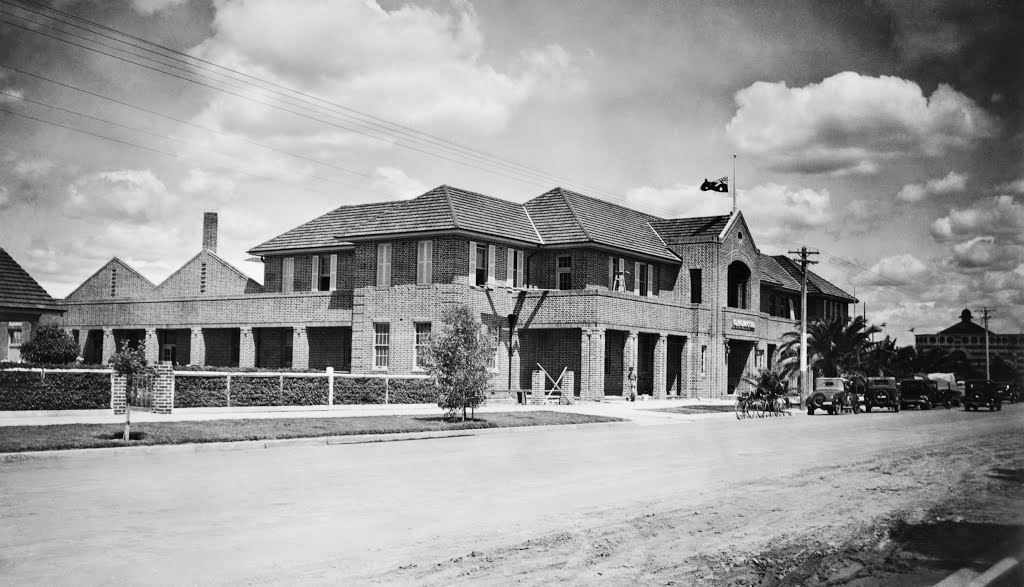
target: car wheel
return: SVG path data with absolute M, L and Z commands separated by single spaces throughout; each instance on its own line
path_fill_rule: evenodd
M 950 400 L 946 400 L 944 406 L 947 410 L 951 409 L 953 404 L 952 403 Z
M 872 406 L 870 402 L 866 402 L 865 405 L 865 411 L 866 413 L 870 413 L 872 408 Z
M 1001 402 L 997 407 L 997 411 L 1001 411 Z
M 901 407 L 899 403 L 894 403 L 891 408 L 895 414 L 899 412 Z
M 813 407 L 809 407 L 808 406 L 807 411 L 808 416 L 813 416 L 815 411 Z

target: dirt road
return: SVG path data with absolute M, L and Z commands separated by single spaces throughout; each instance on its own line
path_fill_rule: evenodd
M 772 584 L 929 584 L 966 563 L 982 566 L 998 549 L 967 553 L 914 553 L 914 533 L 940 522 L 951 532 L 971 531 L 1015 537 L 1024 520 L 1020 473 L 1024 468 L 1024 405 L 993 414 L 943 410 L 739 421 L 725 418 L 652 426 L 621 425 L 569 430 L 534 430 L 427 441 L 240 452 L 106 458 L 0 465 L 0 573 L 16 584 L 176 583 L 267 584 L 323 583 L 456 584 Z

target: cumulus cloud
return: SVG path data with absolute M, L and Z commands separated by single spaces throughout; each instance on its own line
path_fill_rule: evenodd
M 1007 193 L 1024 194 L 1024 178 L 1020 178 L 1012 181 L 1001 184 L 995 188 L 1000 192 Z
M 878 169 L 878 163 L 909 153 L 938 156 L 954 148 L 962 148 L 993 134 L 995 127 L 993 119 L 971 99 L 947 85 L 940 84 L 931 96 L 926 96 L 918 83 L 891 76 L 870 77 L 853 72 L 843 72 L 804 87 L 790 88 L 783 82 L 757 82 L 735 93 L 737 111 L 725 130 L 742 151 L 762 158 L 777 170 L 807 173 L 872 173 Z
M 931 226 L 931 233 L 935 239 L 941 241 L 964 240 L 983 235 L 994 235 L 1010 241 L 1024 243 L 1024 203 L 1017 202 L 1013 196 L 1002 195 L 962 209 L 952 208 L 948 215 L 936 219 Z
M 148 15 L 180 5 L 188 0 L 132 0 L 132 4 L 136 10 L 143 14 Z
M 214 34 L 192 52 L 198 56 L 362 111 L 420 127 L 488 134 L 503 129 L 518 106 L 539 95 L 549 99 L 587 87 L 571 55 L 560 45 L 523 48 L 518 59 L 501 70 L 483 59 L 486 49 L 475 11 L 468 2 L 455 2 L 447 12 L 411 5 L 385 11 L 376 1 L 304 3 L 301 11 L 288 4 L 270 0 L 223 0 L 215 3 Z M 226 97 L 216 97 L 207 113 L 239 132 L 309 134 L 295 117 Z M 352 120 L 344 114 L 339 118 L 328 115 L 317 115 L 352 127 Z M 347 134 L 340 129 L 331 129 L 333 134 Z
M 385 199 L 406 199 L 415 197 L 424 193 L 429 189 L 424 184 L 410 177 L 401 169 L 385 166 L 375 168 L 374 178 L 370 186 L 370 190 Z
M 67 210 L 78 216 L 93 216 L 140 221 L 146 221 L 158 218 L 163 210 L 177 202 L 177 198 L 167 189 L 166 185 L 149 170 L 124 169 L 93 173 L 80 178 L 68 187 Z
M 0 186 L 0 210 L 7 206 L 10 202 L 9 189 L 4 186 Z
M 200 197 L 215 204 L 222 203 L 232 200 L 236 197 L 236 182 L 231 178 L 200 168 L 192 168 L 180 183 L 181 189 L 186 193 L 193 196 Z
M 807 188 L 796 188 L 774 183 L 767 183 L 742 191 L 739 197 L 739 207 L 750 224 L 757 228 L 758 233 L 769 237 L 794 232 L 801 232 L 827 225 L 832 219 L 832 203 L 828 190 L 815 190 Z M 628 205 L 666 217 L 729 214 L 732 205 L 730 195 L 699 191 L 699 187 L 678 183 L 672 187 L 661 188 L 645 186 L 627 191 Z
M 986 268 L 995 270 L 1012 268 L 1024 259 L 1024 246 L 1000 242 L 995 237 L 986 235 L 975 237 L 967 241 L 952 245 L 952 262 L 961 268 L 968 269 Z
M 931 195 L 942 195 L 963 192 L 966 188 L 968 176 L 951 170 L 944 178 L 931 179 L 922 184 L 907 184 L 899 191 L 896 197 L 899 201 L 911 203 L 918 202 Z
M 929 272 L 928 266 L 911 254 L 906 253 L 883 258 L 869 268 L 869 271 L 859 275 L 853 280 L 859 285 L 880 285 L 899 286 L 913 283 Z

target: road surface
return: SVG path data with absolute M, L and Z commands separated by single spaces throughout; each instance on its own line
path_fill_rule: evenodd
M 681 511 L 709 529 L 701 538 L 692 525 L 675 531 L 695 540 L 675 547 L 724 550 L 757 544 L 725 523 L 716 529 L 713 516 L 729 513 L 731 505 L 748 498 L 750 485 L 762 492 L 790 487 L 792 502 L 807 494 L 825 501 L 837 479 L 826 476 L 828 467 L 857 462 L 864 472 L 908 451 L 958 452 L 987 438 L 1022 430 L 1024 406 L 1009 406 L 993 414 L 943 410 L 744 420 L 714 417 L 694 422 L 641 426 L 630 423 L 552 430 L 542 428 L 431 440 L 245 451 L 116 456 L 0 464 L 0 575 L 7 584 L 270 584 L 361 582 L 439 583 L 459 582 L 445 568 L 453 558 L 490 553 L 505 561 L 468 574 L 470 582 L 505 583 L 514 575 L 536 585 L 554 578 L 590 582 L 576 572 L 596 566 L 584 562 L 530 579 L 530 565 L 508 554 L 529 541 L 553 536 L 590 537 L 640 517 L 679 519 Z M 791 534 L 830 524 L 828 520 L 798 520 L 792 506 L 762 520 L 774 533 Z M 655 547 L 640 537 L 635 542 L 649 562 Z M 665 527 L 652 530 L 681 541 Z

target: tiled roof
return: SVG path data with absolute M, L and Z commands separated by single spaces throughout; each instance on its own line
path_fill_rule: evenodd
M 512 202 L 443 185 L 413 199 L 393 202 L 343 206 L 253 248 L 248 252 L 255 254 L 276 250 L 336 246 L 348 238 L 430 231 L 463 229 L 526 242 L 541 243 L 524 207 Z
M 26 309 L 30 314 L 32 310 L 53 311 L 60 311 L 59 305 L 4 249 L 0 247 L 0 306 L 18 309 Z
M 760 278 L 761 281 L 770 283 L 784 289 L 799 291 L 802 288 L 800 282 L 784 269 L 779 264 L 772 256 L 760 254 L 758 259 Z
M 852 296 L 810 270 L 807 271 L 808 293 L 825 295 L 842 299 L 852 302 L 857 300 Z M 799 266 L 795 261 L 784 255 L 771 256 L 799 285 L 802 279 L 802 274 Z
M 711 216 L 687 218 L 665 219 L 659 219 L 652 221 L 652 225 L 662 238 L 667 242 L 671 243 L 698 237 L 718 237 L 727 225 L 730 215 L 721 215 L 717 216 Z
M 650 224 L 659 218 L 634 210 L 561 188 L 557 188 L 525 203 L 545 244 L 592 242 L 674 261 L 678 260 Z

